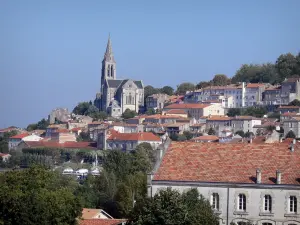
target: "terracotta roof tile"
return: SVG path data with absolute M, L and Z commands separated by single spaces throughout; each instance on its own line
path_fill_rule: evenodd
M 172 104 L 165 107 L 165 109 L 196 109 L 205 108 L 211 105 L 209 104 L 205 104 L 189 103 L 183 103 L 181 104 Z
M 266 84 L 258 83 L 248 83 L 246 87 L 249 88 L 253 88 L 264 87 L 265 85 Z
M 21 139 L 30 135 L 27 133 L 20 133 L 22 134 L 18 134 L 14 136 L 10 137 L 10 139 Z
M 97 144 L 94 142 L 68 142 L 62 143 L 51 141 L 25 141 L 25 144 L 30 148 L 41 148 L 45 147 L 52 148 L 74 148 L 93 149 L 97 149 Z
M 172 109 L 168 111 L 167 110 L 166 114 L 186 114 L 186 112 L 184 110 L 180 109 Z
M 88 219 L 84 220 L 81 220 L 79 223 L 79 225 L 118 225 L 122 223 L 122 222 L 126 222 L 126 220 L 124 219 Z
M 277 109 L 300 109 L 300 106 L 291 106 L 287 105 L 285 106 L 281 106 Z
M 116 140 L 139 141 L 160 141 L 162 140 L 151 132 L 140 132 L 138 133 L 116 133 L 111 135 L 107 140 Z
M 207 121 L 228 121 L 232 119 L 231 117 L 225 116 L 209 116 L 207 119 Z
M 202 141 L 215 141 L 219 140 L 219 137 L 212 135 L 205 135 L 201 136 L 191 139 L 193 141 L 197 140 Z
M 296 143 L 294 152 L 291 152 L 289 148 L 290 142 L 286 143 L 287 142 L 268 144 L 264 143 L 260 144 L 236 143 L 206 143 L 184 142 L 172 142 L 165 154 L 159 169 L 154 175 L 154 180 L 179 181 L 217 182 L 242 183 L 254 183 L 253 177 L 255 177 L 257 168 L 260 168 L 262 172 L 262 183 L 267 184 L 274 184 L 274 177 L 276 177 L 276 170 L 280 170 L 282 174 L 281 183 L 286 184 L 300 185 L 299 181 L 300 175 L 300 144 Z

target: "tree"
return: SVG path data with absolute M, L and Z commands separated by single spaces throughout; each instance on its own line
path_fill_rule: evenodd
M 240 130 L 238 131 L 234 134 L 241 136 L 241 137 L 245 137 L 245 134 L 243 130 Z
M 217 216 L 214 213 L 208 201 L 203 198 L 195 188 L 190 190 L 185 193 L 181 194 L 176 190 L 172 190 L 171 188 L 167 188 L 159 191 L 153 198 L 147 198 L 143 201 L 138 201 L 129 217 L 130 224 L 137 225 L 148 224 L 146 225 L 167 224 L 187 225 L 198 224 L 202 224 L 213 225 L 217 224 L 218 220 Z
M 189 131 L 185 131 L 184 130 L 183 135 L 185 135 L 187 140 L 189 140 L 193 138 L 193 134 Z
M 32 167 L 32 168 L 19 171 L 11 171 L 0 175 L 1 184 L 0 193 L 0 221 L 4 224 L 8 225 L 19 224 L 28 225 L 40 223 L 58 225 L 77 224 L 77 219 L 81 214 L 82 208 L 79 199 L 72 192 L 71 181 L 54 172 L 45 169 L 41 167 Z
M 208 87 L 212 85 L 211 81 L 207 82 L 206 81 L 203 81 L 199 82 L 196 86 L 197 89 L 200 89 Z
M 280 77 L 281 82 L 282 81 L 286 78 L 297 76 L 299 76 L 300 75 L 299 72 L 300 65 L 298 60 L 299 60 L 298 56 L 294 56 L 293 54 L 289 53 L 285 54 L 283 54 L 279 56 L 275 64 L 275 66 Z
M 87 109 L 84 113 L 84 115 L 86 115 L 91 116 L 91 115 L 99 113 L 99 109 L 95 106 L 91 104 L 93 103 L 89 103 L 89 105 Z
M 106 112 L 104 111 L 101 111 L 93 113 L 89 116 L 93 118 L 93 122 L 94 121 L 104 120 L 107 119 L 108 116 Z
M 36 129 L 45 130 L 49 125 L 49 124 L 48 120 L 47 120 L 43 118 L 44 119 L 42 119 L 35 124 L 29 124 L 26 129 L 28 130 L 26 131 L 38 130 Z
M 89 133 L 85 132 L 82 132 L 78 135 L 77 140 L 79 142 L 89 142 L 93 140 L 91 139 Z
M 160 91 L 162 91 L 160 92 L 171 96 L 172 95 L 174 94 L 174 89 L 172 87 L 168 86 L 164 86 L 163 89 L 162 87 Z
M 209 135 L 216 135 L 216 131 L 211 127 L 210 129 L 209 127 L 208 134 Z
M 144 87 L 144 96 L 145 100 L 148 96 L 155 94 L 158 94 L 159 92 L 159 90 L 158 89 L 153 87 L 154 86 L 148 85 Z
M 124 119 L 129 119 L 134 117 L 138 114 L 136 112 L 127 108 L 123 113 L 122 116 Z
M 297 99 L 296 99 L 292 101 L 287 105 L 294 106 L 300 106 L 300 101 Z
M 253 107 L 249 107 L 245 109 L 242 113 L 244 115 L 246 115 L 256 117 L 260 117 L 260 118 L 267 114 L 267 109 L 264 107 L 257 107 L 251 106 Z
M 86 111 L 88 110 L 91 105 L 90 106 L 89 102 L 80 102 L 73 110 L 72 112 L 77 115 L 85 115 Z
M 250 138 L 254 137 L 254 133 L 252 132 L 246 132 L 244 135 L 245 138 Z
M 218 74 L 216 75 L 215 75 L 211 82 L 213 82 L 211 83 L 215 86 L 222 86 L 227 85 L 231 83 L 231 79 L 226 76 L 227 75 L 222 74 Z
M 296 138 L 296 137 L 295 133 L 291 130 L 286 134 L 286 138 Z
M 186 141 L 187 139 L 187 137 L 183 134 L 179 134 L 177 140 L 178 141 Z
M 239 108 L 230 108 L 227 113 L 227 116 L 231 117 L 240 116 L 241 114 L 241 109 Z
M 245 64 L 241 66 L 242 67 L 238 69 L 236 73 L 232 78 L 232 83 L 242 82 L 259 83 L 270 83 L 274 84 L 282 82 L 281 81 L 274 64 L 268 63 L 266 64 Z
M 9 151 L 8 145 L 9 139 L 12 135 L 13 136 L 17 135 L 18 132 L 15 130 L 11 130 L 13 131 L 5 132 L 3 136 L 4 137 L 0 137 L 0 153 L 8 153 Z
M 269 132 L 274 132 L 272 131 L 276 130 L 276 126 L 272 125 L 268 125 L 270 126 L 267 126 L 266 130 Z
M 146 112 L 147 115 L 152 115 L 156 114 L 156 111 L 152 108 L 148 108 Z
M 187 82 L 183 83 L 179 85 L 178 86 L 176 92 L 177 94 L 182 95 L 186 94 L 187 91 L 193 91 L 195 89 L 195 85 L 191 83 Z

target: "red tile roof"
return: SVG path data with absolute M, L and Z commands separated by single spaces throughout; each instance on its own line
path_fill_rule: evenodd
M 16 128 L 18 127 L 10 126 L 12 127 L 4 128 L 0 129 L 0 133 L 8 132 L 14 130 L 18 129 Z
M 234 116 L 236 117 L 232 117 L 231 120 L 261 120 L 261 118 L 258 118 L 250 116 Z
M 89 219 L 85 220 L 81 220 L 79 223 L 79 225 L 118 225 L 122 223 L 122 222 L 126 222 L 126 220 L 124 219 Z
M 262 183 L 269 184 L 274 184 L 274 180 L 276 176 L 276 170 L 280 170 L 282 174 L 281 180 L 282 184 L 287 184 L 300 185 L 299 181 L 300 175 L 300 144 L 296 143 L 294 152 L 290 151 L 289 146 L 291 142 L 286 142 L 270 144 L 263 143 L 259 144 L 237 143 L 233 144 L 229 143 L 206 143 L 184 142 L 172 142 L 169 148 L 165 154 L 160 166 L 157 172 L 154 176 L 154 180 L 179 181 L 217 182 L 242 183 L 255 183 L 252 178 L 256 176 L 256 169 L 260 168 L 262 172 Z
M 0 157 L 9 156 L 11 154 L 1 153 L 0 152 Z
M 248 83 L 247 86 L 247 88 L 253 88 L 264 87 L 265 85 L 266 84 L 258 83 Z
M 232 119 L 231 117 L 225 116 L 209 116 L 207 119 L 207 121 L 228 121 Z
M 167 110 L 166 114 L 185 114 L 187 113 L 183 110 L 179 109 L 172 109 L 168 111 Z
M 200 141 L 215 141 L 219 140 L 219 137 L 212 135 L 205 135 L 201 136 L 191 139 L 193 141 L 199 140 Z
M 205 108 L 211 105 L 209 104 L 205 104 L 189 103 L 183 103 L 181 104 L 172 104 L 165 107 L 165 109 L 196 109 Z
M 97 144 L 94 142 L 68 142 L 62 143 L 50 141 L 25 141 L 25 144 L 30 148 L 41 148 L 45 147 L 52 148 L 74 148 L 93 149 L 97 149 Z
M 76 132 L 82 130 L 82 128 L 78 127 L 74 128 L 72 128 L 71 131 Z
M 21 139 L 30 135 L 27 133 L 20 133 L 22 134 L 18 134 L 14 136 L 10 137 L 10 139 Z
M 107 140 L 111 140 L 134 141 L 161 141 L 161 139 L 152 133 L 150 132 L 142 132 L 138 133 L 116 133 L 111 135 Z
M 292 106 L 286 105 L 288 106 L 281 106 L 277 109 L 300 109 L 300 107 L 298 106 Z

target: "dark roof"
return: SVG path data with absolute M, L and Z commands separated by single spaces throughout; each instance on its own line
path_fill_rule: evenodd
M 118 87 L 122 82 L 124 80 L 107 80 L 108 86 L 112 88 L 118 88 Z
M 143 86 L 142 81 L 134 81 L 134 82 L 140 90 L 141 88 L 142 90 Z

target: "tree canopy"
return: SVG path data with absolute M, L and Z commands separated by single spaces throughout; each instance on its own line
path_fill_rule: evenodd
M 129 119 L 134 117 L 138 114 L 136 112 L 127 108 L 123 113 L 122 116 L 124 119 Z
M 82 102 L 78 103 L 78 105 L 74 108 L 72 112 L 77 115 L 84 115 L 89 116 L 93 118 L 93 120 L 103 120 L 107 118 L 108 117 L 107 113 L 103 111 L 99 111 L 99 109 L 94 105 L 93 105 L 91 101 L 89 102 Z
M 296 137 L 295 133 L 291 130 L 286 134 L 286 138 L 296 138 Z
M 0 153 L 7 153 L 9 152 L 8 143 L 9 141 L 9 137 L 13 136 L 17 134 L 17 131 L 15 130 L 13 130 L 9 132 L 5 132 L 3 136 L 4 137 L 0 137 Z
M 287 105 L 294 106 L 300 106 L 300 101 L 297 99 L 296 99 L 292 101 Z
M 145 100 L 148 96 L 155 94 L 157 94 L 161 91 L 157 88 L 152 87 L 154 86 L 148 85 L 144 87 L 144 96 Z
M 171 96 L 172 95 L 174 94 L 174 89 L 170 86 L 164 86 L 164 87 L 160 89 L 160 92 Z
M 143 201 L 137 202 L 130 216 L 129 221 L 134 225 L 141 225 L 145 224 L 149 225 L 164 224 L 191 225 L 197 224 L 201 224 L 214 225 L 218 223 L 218 217 L 214 213 L 209 203 L 196 189 L 192 189 L 188 191 L 181 194 L 176 190 L 173 190 L 170 188 L 160 190 L 153 198 L 147 198 Z
M 177 86 L 177 88 L 176 93 L 180 95 L 182 95 L 186 94 L 187 91 L 193 91 L 195 89 L 195 85 L 194 84 L 189 82 L 184 82 L 186 83 L 183 83 Z
M 216 75 L 215 75 L 213 79 L 212 78 L 211 83 L 215 86 L 223 86 L 227 85 L 231 83 L 231 79 L 226 76 L 227 75 L 222 74 L 218 74 Z
M 49 125 L 49 124 L 48 120 L 47 120 L 43 118 L 44 119 L 42 119 L 38 122 L 34 124 L 29 124 L 26 129 L 28 130 L 26 131 L 31 131 L 39 129 L 41 130 L 45 130 Z
M 81 215 L 82 208 L 79 200 L 72 192 L 71 184 L 66 177 L 62 177 L 54 172 L 45 169 L 41 167 L 32 167 L 32 168 L 19 171 L 12 171 L 0 174 L 1 187 L 0 190 L 0 224 L 12 225 L 17 224 L 29 225 L 42 223 L 46 225 L 62 225 L 77 224 L 77 219 L 75 219 Z M 70 188 L 66 188 L 67 185 Z
M 216 131 L 211 127 L 210 129 L 209 127 L 208 134 L 209 135 L 216 135 Z

